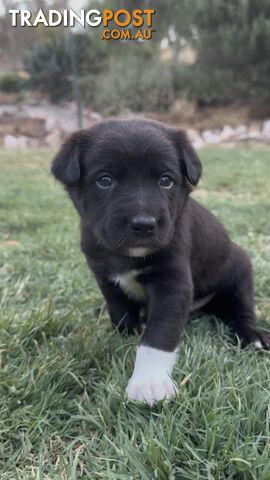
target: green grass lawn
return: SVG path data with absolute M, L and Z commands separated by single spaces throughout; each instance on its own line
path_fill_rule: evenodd
M 78 218 L 69 200 L 49 175 L 49 167 L 52 151 L 14 152 L 1 150 L 0 155 L 0 256 L 1 319 L 0 346 L 1 357 L 0 382 L 0 480 L 22 479 L 53 480 L 95 479 L 124 480 L 249 479 L 270 480 L 270 353 L 257 353 L 252 347 L 243 351 L 231 339 L 228 331 L 215 318 L 194 316 L 186 330 L 174 376 L 181 393 L 172 403 L 160 403 L 152 409 L 143 404 L 127 402 L 124 391 L 133 366 L 137 338 L 123 339 L 112 331 L 102 298 L 79 250 Z M 209 149 L 201 152 L 205 174 L 195 196 L 222 220 L 233 238 L 249 251 L 254 265 L 256 290 L 256 307 L 259 323 L 266 328 L 270 323 L 270 150 L 252 149 Z

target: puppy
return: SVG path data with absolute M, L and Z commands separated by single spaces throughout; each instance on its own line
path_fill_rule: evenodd
M 190 311 L 199 308 L 205 308 L 227 322 L 244 345 L 252 343 L 258 348 L 269 348 L 270 336 L 257 328 L 254 310 L 252 267 L 247 254 L 237 245 L 230 240 L 221 223 L 206 209 L 189 196 L 192 189 L 199 181 L 202 170 L 201 162 L 190 144 L 184 131 L 168 127 L 158 122 L 143 120 L 108 120 L 71 135 L 64 144 L 52 162 L 52 173 L 64 186 L 79 213 L 81 221 L 81 248 L 106 300 L 112 323 L 117 329 L 130 333 L 140 329 L 143 319 L 146 325 L 137 352 L 134 370 L 126 390 L 129 399 L 146 401 L 151 405 L 161 399 L 174 397 L 175 389 L 171 375 L 177 356 L 178 345 Z

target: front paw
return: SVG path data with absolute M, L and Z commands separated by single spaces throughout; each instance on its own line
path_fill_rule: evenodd
M 129 381 L 126 391 L 127 396 L 131 400 L 145 401 L 151 406 L 157 401 L 165 399 L 170 399 L 176 395 L 176 388 L 170 376 L 177 357 L 177 350 L 170 352 L 160 350 L 144 345 L 139 346 L 137 351 L 134 370 L 132 376 Z
M 173 398 L 176 394 L 176 388 L 172 380 L 168 374 L 165 374 L 163 377 L 159 378 L 150 377 L 138 378 L 132 376 L 128 384 L 126 391 L 129 400 L 146 401 L 152 407 L 156 402 L 161 400 Z

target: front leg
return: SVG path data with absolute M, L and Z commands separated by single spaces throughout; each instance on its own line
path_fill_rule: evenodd
M 152 405 L 157 401 L 166 398 L 172 398 L 175 394 L 175 387 L 171 378 L 172 371 L 177 358 L 177 352 L 179 343 L 192 301 L 193 289 L 191 274 L 188 266 L 180 271 L 176 271 L 164 272 L 160 278 L 156 277 L 152 279 L 146 287 L 148 295 L 148 316 L 145 331 L 141 342 L 137 350 L 134 370 L 127 387 L 126 392 L 129 399 L 136 400 L 145 400 L 148 404 Z
M 141 304 L 131 299 L 123 292 L 119 286 L 105 279 L 100 279 L 98 282 L 101 290 L 105 298 L 107 305 L 109 313 L 113 326 L 118 329 L 122 333 L 134 334 L 137 330 L 139 332 L 141 327 L 140 320 L 140 316 Z

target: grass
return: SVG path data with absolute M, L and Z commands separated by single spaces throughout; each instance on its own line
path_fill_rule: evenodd
M 174 402 L 159 404 L 151 410 L 146 405 L 127 402 L 123 393 L 132 369 L 137 338 L 124 339 L 112 332 L 102 298 L 79 251 L 78 219 L 72 206 L 62 190 L 49 176 L 49 164 L 52 151 L 0 151 L 0 262 L 1 316 L 0 348 L 1 354 L 0 387 L 0 479 L 73 480 L 77 479 L 140 480 L 174 480 L 270 479 L 270 430 L 269 416 L 270 354 L 256 352 L 251 348 L 242 351 L 232 341 L 227 330 L 213 318 L 195 316 L 187 327 L 174 377 L 180 388 L 180 395 Z M 204 168 L 204 178 L 195 196 L 217 214 L 235 240 L 249 251 L 253 261 L 255 273 L 257 314 L 259 323 L 266 326 L 270 323 L 270 214 L 269 200 L 270 158 L 268 149 L 209 149 L 201 152 Z

